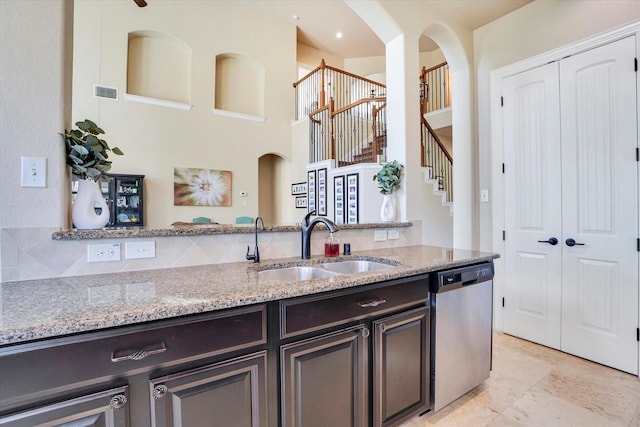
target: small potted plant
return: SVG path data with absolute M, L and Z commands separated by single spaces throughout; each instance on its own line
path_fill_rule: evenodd
M 97 136 L 105 132 L 91 120 L 87 120 L 76 122 L 77 129 L 65 130 L 63 136 L 65 141 L 66 155 L 66 163 L 71 168 L 72 174 L 79 178 L 78 192 L 72 206 L 72 217 L 75 227 L 79 229 L 100 229 L 109 222 L 109 210 L 97 182 L 111 167 L 112 162 L 108 160 L 110 152 L 117 155 L 124 155 L 118 147 L 110 148 L 107 142 Z M 95 211 L 96 202 L 102 210 L 98 216 Z
M 390 162 L 385 163 L 380 171 L 373 175 L 373 180 L 378 182 L 378 188 L 380 193 L 384 195 L 384 197 L 380 213 L 382 221 L 389 222 L 393 221 L 395 218 L 395 202 L 393 197 L 393 193 L 400 188 L 401 180 L 401 174 L 404 166 L 395 160 Z

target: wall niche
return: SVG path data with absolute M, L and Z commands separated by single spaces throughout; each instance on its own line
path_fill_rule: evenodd
M 247 118 L 262 119 L 264 115 L 264 91 L 265 71 L 264 66 L 252 59 L 240 54 L 225 53 L 216 55 L 215 82 L 215 98 L 214 111 L 218 113 L 230 112 Z
M 191 67 L 191 48 L 185 43 L 173 36 L 154 31 L 137 31 L 128 33 L 127 88 L 128 99 L 136 101 L 162 104 L 179 108 L 190 105 Z

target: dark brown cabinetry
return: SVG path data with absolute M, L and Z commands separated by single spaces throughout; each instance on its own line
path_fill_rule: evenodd
M 428 408 L 430 393 L 429 387 L 430 351 L 429 337 L 430 325 L 430 310 L 427 306 L 413 310 L 373 322 L 373 426 L 392 426 L 418 413 L 422 413 Z
M 427 275 L 414 278 L 392 281 L 368 287 L 363 290 L 351 290 L 289 300 L 280 303 L 281 337 L 286 341 L 281 347 L 281 400 L 282 426 L 290 427 L 341 426 L 392 426 L 428 409 L 429 401 L 430 355 L 428 289 Z M 296 335 L 304 338 L 295 341 Z
M 369 330 L 361 325 L 321 336 L 282 346 L 281 350 L 282 390 L 282 426 L 300 426 L 311 427 L 334 426 L 368 426 L 367 398 L 368 390 L 367 354 Z
M 210 414 L 212 408 L 227 407 L 241 412 L 226 415 L 251 420 L 251 424 L 231 424 L 207 422 L 211 426 L 266 426 L 265 360 L 266 356 L 266 306 L 259 305 L 208 314 L 56 339 L 0 349 L 0 426 L 29 427 L 42 424 L 54 426 L 82 420 L 82 425 L 149 427 L 153 425 L 181 425 L 168 422 L 165 414 L 172 414 L 172 420 L 179 420 L 178 411 L 200 414 Z M 232 390 L 235 399 L 244 396 L 243 405 L 227 406 L 226 396 Z M 156 386 L 166 386 L 165 395 L 157 391 Z M 214 391 L 226 387 L 224 394 Z M 173 403 L 167 405 L 166 394 Z
M 89 426 L 122 427 L 129 426 L 128 419 L 128 412 L 126 406 L 128 399 L 128 390 L 126 386 L 85 395 L 75 398 L 57 402 L 30 410 L 11 415 L 0 417 L 0 425 L 5 427 L 38 426 L 42 425 L 51 426 Z
M 265 350 L 254 354 L 153 379 L 150 381 L 152 426 L 157 427 L 173 426 L 177 427 L 205 425 L 213 427 L 255 427 L 266 426 L 267 409 L 266 404 L 266 366 L 267 354 Z

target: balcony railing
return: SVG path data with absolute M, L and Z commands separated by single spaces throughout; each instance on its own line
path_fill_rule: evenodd
M 420 89 L 421 111 L 422 114 L 452 106 L 451 105 L 451 92 L 449 68 L 448 63 L 444 62 L 428 69 L 425 67 L 422 68 L 420 79 Z
M 296 120 L 307 116 L 310 120 L 309 151 L 309 163 L 330 159 L 336 159 L 338 167 L 355 163 L 376 162 L 378 155 L 385 155 L 386 145 L 386 86 L 327 65 L 323 60 L 319 66 L 295 84 Z

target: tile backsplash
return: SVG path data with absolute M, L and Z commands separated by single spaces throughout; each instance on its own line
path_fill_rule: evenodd
M 4 282 L 128 271 L 200 265 L 213 263 L 244 262 L 248 246 L 253 254 L 255 242 L 253 234 L 227 234 L 192 236 L 173 236 L 136 239 L 132 238 L 85 240 L 52 240 L 51 234 L 58 229 L 48 228 L 12 228 L 0 230 L 0 282 Z M 341 244 L 350 242 L 352 253 L 359 250 L 416 245 L 421 244 L 421 223 L 413 220 L 413 227 L 391 228 L 398 231 L 398 239 L 381 241 L 374 241 L 374 234 L 377 229 L 343 229 L 338 233 Z M 124 242 L 155 240 L 156 258 L 142 259 L 124 259 L 124 250 L 120 262 L 87 263 L 87 246 L 91 244 L 120 243 L 124 249 Z M 262 260 L 300 256 L 301 237 L 299 232 L 259 232 L 259 247 Z M 311 255 L 322 255 L 328 231 L 318 230 L 312 234 Z

